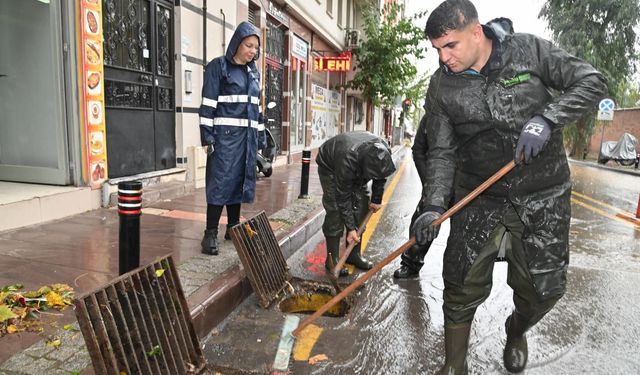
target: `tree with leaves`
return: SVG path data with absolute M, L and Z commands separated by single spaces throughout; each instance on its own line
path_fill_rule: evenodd
M 559 46 L 578 57 L 587 61 L 604 74 L 608 81 L 609 95 L 618 103 L 628 81 L 636 68 L 639 56 L 636 47 L 637 36 L 634 29 L 640 22 L 640 2 L 636 0 L 546 0 L 539 17 L 546 19 L 554 40 Z M 593 133 L 595 108 L 592 112 L 588 113 L 575 123 L 565 128 L 565 138 L 571 147 L 570 156 L 580 155 Z
M 344 86 L 361 91 L 362 95 L 367 101 L 369 106 L 391 106 L 396 97 L 405 97 L 409 88 L 416 78 L 417 70 L 412 58 L 418 59 L 422 58 L 425 50 L 420 44 L 424 39 L 422 29 L 415 25 L 412 20 L 422 18 L 426 12 L 420 13 L 408 18 L 402 17 L 404 6 L 392 2 L 380 9 L 371 3 L 365 4 L 363 11 L 365 36 L 359 46 L 353 49 L 353 53 L 356 59 L 354 78 Z

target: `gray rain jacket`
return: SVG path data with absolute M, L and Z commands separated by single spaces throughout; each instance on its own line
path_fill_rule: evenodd
M 356 204 L 353 194 L 373 179 L 371 202 L 379 204 L 382 200 L 386 178 L 395 171 L 395 166 L 392 160 L 390 148 L 383 139 L 368 132 L 362 131 L 354 131 L 340 134 L 331 138 L 320 146 L 316 160 L 319 168 L 318 173 L 332 176 L 336 187 L 336 201 L 341 215 L 348 230 L 355 230 L 357 226 L 354 217 L 354 204 Z
M 510 203 L 514 206 L 525 226 L 522 236 L 529 270 L 540 299 L 564 294 L 566 286 L 566 272 L 569 260 L 568 244 L 571 184 L 568 164 L 563 146 L 562 127 L 584 115 L 606 91 L 605 78 L 589 64 L 556 47 L 549 42 L 529 34 L 512 33 L 510 20 L 502 19 L 483 26 L 486 35 L 493 40 L 493 49 L 486 75 L 472 72 L 452 73 L 443 65 L 432 75 L 425 104 L 429 150 L 427 156 L 427 180 L 424 187 L 423 204 L 427 207 L 446 207 L 452 192 L 458 201 L 514 158 L 515 148 L 523 125 L 534 115 L 542 115 L 552 123 L 553 131 L 543 151 L 527 165 L 520 165 L 491 187 L 464 209 L 452 217 L 451 230 L 445 255 L 443 275 L 448 279 L 462 283 L 470 267 Z

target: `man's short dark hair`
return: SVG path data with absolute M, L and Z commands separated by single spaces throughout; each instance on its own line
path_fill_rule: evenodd
M 425 33 L 427 39 L 438 38 L 453 30 L 461 30 L 475 21 L 478 21 L 478 15 L 475 6 L 468 0 L 446 0 L 439 5 L 431 14 L 426 22 Z

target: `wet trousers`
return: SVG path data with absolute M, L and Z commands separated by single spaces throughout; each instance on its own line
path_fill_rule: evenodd
M 492 285 L 492 275 L 494 264 L 504 238 L 506 235 L 505 257 L 508 264 L 507 284 L 513 289 L 513 299 L 516 312 L 527 322 L 529 327 L 538 322 L 554 305 L 560 299 L 561 295 L 542 300 L 538 296 L 528 269 L 522 242 L 522 236 L 524 225 L 513 207 L 509 206 L 501 220 L 491 234 L 467 273 L 462 285 L 453 280 L 444 279 L 445 288 L 443 293 L 444 301 L 443 308 L 445 320 L 445 326 L 452 326 L 464 323 L 472 323 L 476 308 L 487 299 L 490 293 Z
M 323 192 L 322 203 L 326 213 L 322 227 L 325 237 L 341 237 L 344 232 L 345 224 L 342 216 L 339 210 L 336 200 L 336 184 L 334 175 L 326 173 L 319 173 L 319 178 Z M 365 185 L 356 189 L 352 193 L 352 206 L 356 225 L 360 224 L 368 212 L 369 196 Z
M 209 230 L 217 230 L 224 206 L 221 206 L 208 204 L 207 206 L 206 229 Z M 239 223 L 240 216 L 241 204 L 234 204 L 232 205 L 226 205 L 227 210 L 228 224 L 227 226 L 233 225 Z

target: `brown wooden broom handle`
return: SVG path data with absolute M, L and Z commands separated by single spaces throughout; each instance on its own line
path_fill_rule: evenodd
M 313 314 L 307 318 L 291 333 L 297 337 L 304 328 L 321 316 L 332 307 L 343 299 L 367 280 L 396 258 L 407 250 L 416 243 L 415 237 L 413 237 L 364 274 L 322 306 Z M 432 225 L 439 225 L 454 214 L 489 187 L 509 172 L 516 166 L 515 161 L 511 161 L 501 169 L 448 210 L 439 218 L 432 223 Z

